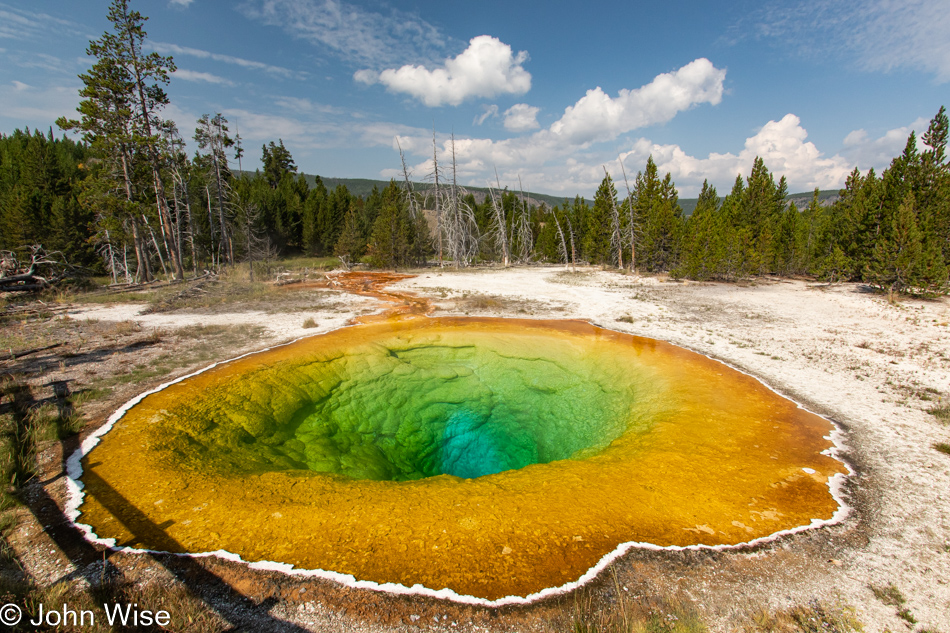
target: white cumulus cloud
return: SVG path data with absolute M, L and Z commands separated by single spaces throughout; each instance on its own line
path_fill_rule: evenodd
M 418 99 L 428 106 L 433 107 L 445 104 L 457 105 L 470 98 L 490 98 L 504 94 L 523 94 L 529 91 L 531 86 L 531 76 L 522 65 L 528 58 L 527 52 L 522 51 L 515 54 L 510 46 L 491 36 L 483 35 L 471 39 L 468 48 L 457 56 L 445 60 L 442 66 L 431 70 L 421 65 L 405 65 L 397 69 L 386 69 L 378 73 L 368 70 L 361 70 L 354 74 L 354 79 L 367 84 L 380 82 L 393 92 L 407 94 Z
M 661 173 L 669 172 L 681 190 L 693 195 L 698 192 L 703 180 L 707 179 L 719 189 L 722 195 L 728 192 L 737 175 L 747 176 L 756 157 L 761 157 L 777 180 L 784 174 L 792 191 L 807 191 L 817 187 L 824 189 L 834 189 L 842 186 L 848 174 L 854 166 L 838 153 L 827 158 L 812 142 L 806 141 L 807 132 L 796 115 L 788 114 L 778 121 L 769 121 L 754 135 L 746 139 L 743 149 L 738 153 L 711 153 L 705 158 L 690 156 L 678 145 L 658 145 L 643 139 L 636 141 L 630 151 L 621 155 L 629 170 L 641 170 L 648 156 L 652 155 Z
M 658 75 L 651 83 L 634 90 L 622 89 L 615 99 L 602 91 L 600 87 L 591 90 L 573 106 L 569 106 L 560 120 L 551 125 L 551 132 L 569 142 L 576 143 L 609 140 L 621 134 L 638 128 L 669 121 L 679 112 L 701 103 L 717 104 L 721 101 L 726 70 L 716 68 L 707 58 L 699 58 L 675 71 Z
M 911 130 L 916 132 L 918 149 L 922 151 L 926 149 L 920 138 L 922 134 L 929 127 L 929 120 L 920 117 L 909 125 L 895 128 L 887 131 L 878 138 L 871 138 L 865 129 L 854 130 L 845 137 L 841 153 L 853 164 L 865 171 L 873 166 L 877 170 L 887 167 L 892 159 L 901 154 L 906 144 Z
M 593 191 L 603 177 L 602 165 L 617 158 L 616 147 L 601 152 L 590 147 L 600 141 L 611 140 L 633 129 L 671 120 L 678 112 L 701 103 L 718 103 L 721 99 L 725 70 L 716 69 L 707 59 L 698 59 L 675 71 L 659 75 L 648 84 L 634 90 L 623 90 L 615 100 L 598 90 L 590 91 L 573 106 L 566 108 L 563 117 L 549 127 L 527 135 L 497 141 L 485 138 L 455 138 L 455 150 L 460 172 L 472 184 L 481 186 L 494 182 L 495 167 L 503 179 L 516 182 L 519 172 L 538 190 L 573 194 L 577 192 Z M 431 133 L 399 135 L 398 141 L 405 153 L 431 160 Z M 536 121 L 537 110 L 520 103 L 506 111 L 526 125 Z M 595 107 L 591 93 L 600 93 L 606 99 L 598 102 L 605 107 Z M 417 174 L 427 173 L 427 162 L 412 167 Z M 443 138 L 443 151 L 449 152 L 449 141 Z
M 537 114 L 541 108 L 523 104 L 515 104 L 504 112 L 504 126 L 507 130 L 515 132 L 521 132 L 539 128 L 540 126 L 537 120 Z

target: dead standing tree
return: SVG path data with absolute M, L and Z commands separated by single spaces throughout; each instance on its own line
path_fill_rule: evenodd
M 418 204 L 412 184 L 411 179 L 411 173 L 407 165 L 404 154 L 397 136 L 396 141 L 400 156 L 405 186 L 404 191 L 409 211 L 410 216 L 414 221 L 418 216 Z
M 560 223 L 555 212 L 554 218 L 559 237 L 560 237 L 560 251 L 565 261 L 566 267 L 571 268 L 573 272 L 576 272 L 576 262 L 574 258 L 574 247 L 573 232 L 570 232 L 570 236 L 571 248 L 568 252 L 567 242 Z M 569 219 L 565 218 L 568 223 L 569 228 L 569 232 L 570 228 Z
M 513 246 L 512 250 L 518 263 L 524 263 L 529 260 L 533 247 L 533 243 L 529 213 L 529 209 L 524 196 L 523 186 L 519 175 L 519 191 L 518 206 L 516 212 L 512 218 L 511 242 Z
M 507 231 L 507 222 L 503 205 L 499 199 L 502 195 L 500 184 L 496 170 L 495 169 L 496 181 L 498 188 L 498 196 L 493 188 L 489 187 L 489 192 L 493 212 L 491 230 L 489 235 L 495 242 L 501 250 L 503 267 L 507 268 L 510 264 L 511 260 L 510 248 Z
M 207 150 L 208 154 L 207 160 L 209 175 L 206 191 L 209 197 L 209 219 L 211 215 L 212 192 L 216 202 L 221 238 L 218 245 L 218 261 L 226 258 L 229 264 L 234 264 L 234 253 L 233 240 L 229 230 L 225 212 L 230 196 L 230 186 L 228 182 L 230 171 L 225 150 L 235 144 L 228 134 L 227 120 L 219 113 L 212 117 L 206 113 L 198 121 L 194 137 L 201 149 Z
M 619 213 L 614 195 L 610 195 L 611 224 L 611 253 L 616 255 L 619 269 L 623 269 L 623 238 L 621 232 L 621 225 Z M 605 177 L 610 180 L 610 176 L 606 169 L 606 166 L 603 166 Z
M 440 258 L 440 267 L 446 250 L 457 267 L 466 267 L 472 265 L 478 253 L 478 228 L 473 209 L 464 199 L 468 193 L 457 183 L 457 164 L 453 134 L 451 139 L 452 171 L 451 185 L 440 187 L 438 159 L 434 135 L 433 139 L 433 166 L 434 194 Z
M 630 260 L 630 265 L 631 271 L 636 272 L 636 230 L 637 226 L 635 214 L 635 203 L 634 198 L 630 189 L 628 180 L 622 158 L 618 158 L 620 163 L 628 196 L 626 201 L 628 213 L 629 243 L 631 255 Z

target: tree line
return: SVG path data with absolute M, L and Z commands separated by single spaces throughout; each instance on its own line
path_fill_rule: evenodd
M 684 216 L 670 173 L 661 176 L 651 156 L 642 171 L 616 182 L 606 170 L 591 204 L 579 197 L 552 208 L 527 204 L 520 185 L 513 191 L 497 182 L 480 201 L 457 182 L 453 139 L 442 161 L 434 138 L 432 172 L 424 175 L 425 186 L 415 183 L 403 157 L 403 177 L 363 197 L 353 196 L 343 184 L 329 190 L 318 176 L 310 187 L 281 139 L 261 147 L 261 169 L 252 174 L 241 169 L 245 148 L 225 117 L 217 113 L 202 116 L 188 135 L 198 149 L 190 155 L 178 126 L 160 115 L 169 101 L 164 88 L 175 68 L 173 58 L 143 51 L 146 18 L 130 8 L 128 0 L 113 0 L 108 15 L 112 30 L 90 43 L 87 53 L 96 61 L 81 78 L 79 118 L 57 120 L 60 129 L 80 134 L 80 141 L 28 129 L 0 136 L 0 251 L 39 246 L 59 253 L 73 265 L 110 275 L 114 282 L 148 281 L 160 274 L 177 279 L 241 262 L 294 254 L 340 257 L 345 264 L 361 261 L 380 267 L 542 262 L 583 263 L 704 280 L 733 280 L 760 275 L 807 275 L 832 280 L 862 281 L 884 290 L 929 295 L 947 293 L 950 261 L 950 167 L 946 155 L 948 120 L 942 106 L 921 139 L 926 149 L 920 152 L 912 132 L 902 153 L 882 173 L 853 171 L 835 203 L 820 205 L 818 191 L 804 210 L 788 202 L 786 178 L 775 179 L 761 158 L 756 158 L 749 176 L 738 175 L 731 191 L 723 197 L 705 181 L 693 214 Z

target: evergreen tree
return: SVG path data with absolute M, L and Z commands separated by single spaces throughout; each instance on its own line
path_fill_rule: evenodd
M 411 219 L 409 215 L 407 205 L 400 189 L 393 180 L 383 193 L 383 203 L 375 223 L 371 244 L 369 250 L 372 264 L 378 267 L 397 268 L 408 264 L 413 230 Z
M 184 277 L 183 267 L 176 240 L 168 238 L 176 231 L 167 203 L 161 169 L 159 132 L 162 128 L 159 112 L 169 101 L 163 88 L 176 68 L 171 58 L 152 53 L 147 55 L 142 51 L 146 36 L 143 26 L 147 18 L 130 9 L 128 0 L 112 0 L 107 17 L 112 24 L 112 32 L 106 32 L 100 39 L 91 41 L 87 53 L 97 60 L 88 73 L 79 76 L 85 87 L 79 92 L 82 99 L 78 111 L 83 117 L 79 120 L 61 119 L 56 123 L 65 129 L 78 129 L 106 163 L 96 174 L 100 184 L 87 188 L 87 194 L 109 196 L 116 189 L 124 193 L 124 201 L 100 204 L 100 208 L 121 215 L 102 218 L 102 225 L 116 228 L 119 224 L 131 228 L 138 264 L 137 280 L 148 280 L 151 276 L 147 242 L 149 237 L 161 259 L 161 251 L 154 232 L 141 208 L 147 191 L 151 190 L 165 247 L 171 260 L 176 278 Z M 107 182 L 115 182 L 119 187 L 110 187 Z
M 890 218 L 875 246 L 871 260 L 867 267 L 866 277 L 875 287 L 892 292 L 909 292 L 931 295 L 946 291 L 947 269 L 941 255 L 933 245 L 926 245 L 917 221 L 916 201 L 912 192 L 908 192 L 896 211 Z
M 636 268 L 654 272 L 670 270 L 675 267 L 679 240 L 682 230 L 682 210 L 678 203 L 678 196 L 675 186 L 669 173 L 661 180 L 655 163 L 650 155 L 645 170 L 637 175 L 633 194 L 636 201 L 634 217 L 634 221 L 640 228 L 639 242 L 636 251 Z
M 350 209 L 345 218 L 343 229 L 337 242 L 334 248 L 334 255 L 347 258 L 351 261 L 357 261 L 363 254 L 365 250 L 365 243 L 360 226 L 360 220 L 355 203 Z
M 719 278 L 724 264 L 725 252 L 724 236 L 721 224 L 722 215 L 719 211 L 719 199 L 715 188 L 705 179 L 694 210 L 686 223 L 680 261 L 674 272 L 677 276 L 700 280 Z
M 602 265 L 612 263 L 612 216 L 613 210 L 617 208 L 617 192 L 608 173 L 602 181 L 595 194 L 593 208 L 584 216 L 584 235 L 581 247 L 584 256 L 590 263 Z
M 284 145 L 282 139 L 279 139 L 278 145 L 271 141 L 262 147 L 262 163 L 266 180 L 272 189 L 276 189 L 279 185 L 286 174 L 297 172 L 297 168 L 292 158 L 291 154 Z

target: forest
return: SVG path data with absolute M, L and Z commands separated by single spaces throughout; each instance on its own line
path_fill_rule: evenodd
M 144 283 L 162 276 L 176 279 L 250 262 L 273 259 L 291 255 L 338 256 L 346 267 L 357 263 L 382 268 L 540 263 L 587 264 L 699 280 L 733 281 L 762 275 L 809 276 L 830 281 L 860 281 L 886 292 L 933 296 L 947 293 L 950 262 L 950 164 L 947 159 L 948 116 L 941 106 L 920 141 L 911 133 L 904 150 L 882 173 L 853 171 L 835 202 L 823 206 L 817 194 L 805 209 L 789 202 L 785 177 L 777 179 L 759 157 L 746 177 L 739 174 L 727 196 L 705 182 L 695 209 L 687 218 L 679 204 L 677 188 L 669 173 L 661 176 L 651 156 L 640 172 L 616 179 L 606 171 L 591 204 L 579 196 L 554 207 L 529 205 L 520 190 L 497 185 L 480 201 L 456 182 L 453 155 L 440 158 L 433 138 L 433 170 L 417 183 L 402 159 L 403 178 L 365 196 L 353 196 L 343 184 L 329 190 L 318 176 L 311 187 L 280 138 L 261 147 L 261 169 L 251 174 L 241 169 L 245 148 L 239 135 L 230 136 L 229 121 L 219 113 L 203 115 L 188 133 L 160 115 L 169 101 L 165 88 L 175 67 L 173 58 L 143 51 L 146 18 L 129 8 L 127 0 L 114 0 L 108 16 L 113 29 L 88 45 L 93 67 L 82 75 L 78 118 L 62 117 L 47 131 L 25 129 L 0 136 L 0 279 L 24 274 L 31 261 L 67 267 L 76 274 L 107 275 L 113 283 Z M 197 150 L 186 152 L 185 134 Z

